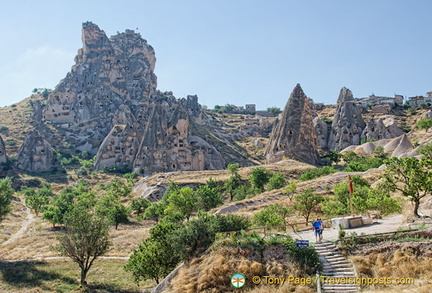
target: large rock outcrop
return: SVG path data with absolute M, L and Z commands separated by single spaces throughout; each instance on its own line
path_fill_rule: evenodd
M 6 163 L 7 161 L 6 148 L 3 140 L 1 136 L 0 137 L 0 163 Z
M 202 139 L 195 136 L 189 128 L 189 121 L 200 123 L 204 118 L 196 95 L 180 99 L 176 99 L 171 92 L 161 92 L 156 89 L 156 77 L 154 73 L 156 59 L 154 50 L 140 35 L 129 29 L 110 38 L 96 25 L 87 21 L 83 26 L 82 34 L 83 48 L 79 50 L 73 68 L 49 96 L 46 107 L 42 111 L 42 123 L 51 123 L 54 127 L 61 128 L 62 137 L 57 139 L 64 139 L 79 150 L 96 154 L 95 169 L 99 170 L 105 167 L 134 170 L 144 174 L 163 171 L 218 169 L 224 168 L 225 162 L 217 150 Z M 39 114 L 35 111 L 35 120 Z
M 149 100 L 156 92 L 156 78 L 154 70 L 156 60 L 154 50 L 140 35 L 130 30 L 113 36 L 109 39 L 103 31 L 96 25 L 87 21 L 83 26 L 82 34 L 83 48 L 79 50 L 75 60 L 76 64 L 63 80 L 58 84 L 53 92 L 49 95 L 47 105 L 43 111 L 43 119 L 55 123 L 67 123 L 67 130 L 78 136 L 83 138 L 82 143 L 91 141 L 96 148 L 113 127 L 112 121 L 114 113 L 121 105 L 125 105 L 132 109 L 136 107 L 140 102 Z
M 16 164 L 17 168 L 27 172 L 33 173 L 49 171 L 52 169 L 54 162 L 54 151 L 50 144 L 43 138 L 37 130 L 32 130 L 34 131 L 29 132 L 25 140 L 18 153 L 17 158 L 17 162 Z
M 343 87 L 340 92 L 337 103 L 337 107 L 331 129 L 328 145 L 329 149 L 339 151 L 351 145 L 358 145 L 361 141 L 361 135 L 365 127 L 365 123 L 358 108 L 355 103 L 352 92 L 348 88 Z
M 361 136 L 361 140 L 377 140 L 390 138 L 394 138 L 404 134 L 404 131 L 397 126 L 397 122 L 394 118 L 390 117 L 385 119 L 377 118 L 379 119 L 372 119 L 366 123 L 366 125 L 363 131 Z
M 279 161 L 284 157 L 290 158 L 312 164 L 319 164 L 319 159 L 317 139 L 313 122 L 313 103 L 311 99 L 307 98 L 299 84 L 297 84 L 290 96 L 282 114 L 280 121 L 277 121 L 270 136 L 269 142 L 265 152 L 266 159 L 268 163 L 273 163 Z

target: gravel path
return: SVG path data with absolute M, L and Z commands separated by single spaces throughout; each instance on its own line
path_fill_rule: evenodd
M 31 212 L 29 208 L 26 208 L 26 212 L 27 214 L 26 218 L 21 227 L 17 232 L 12 235 L 9 239 L 2 243 L 1 244 L 0 246 L 4 246 L 8 244 L 13 242 L 19 238 L 23 236 L 27 229 L 29 225 L 33 222 L 34 218 L 34 216 Z
M 345 229 L 346 233 L 346 236 L 353 232 L 357 233 L 358 235 L 365 234 L 370 234 L 383 233 L 397 231 L 399 227 L 403 226 L 403 215 L 399 214 L 400 215 L 394 215 L 388 216 L 378 220 L 374 220 L 374 222 L 370 225 L 365 226 L 351 229 Z M 298 239 L 302 239 L 311 241 L 315 243 L 315 237 L 313 233 L 313 229 L 308 231 L 306 231 L 295 233 L 289 233 L 293 238 Z M 323 232 L 323 236 L 325 240 L 334 241 L 338 239 L 338 235 L 339 229 L 327 228 Z

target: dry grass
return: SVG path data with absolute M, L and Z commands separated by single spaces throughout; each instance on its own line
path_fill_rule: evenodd
M 144 180 L 148 186 L 166 184 L 172 181 L 182 184 L 205 184 L 208 179 L 212 178 L 217 181 L 223 181 L 228 179 L 232 174 L 227 170 L 212 170 L 210 171 L 178 172 L 160 173 L 150 176 Z M 274 172 L 280 172 L 290 177 L 295 177 L 307 170 L 314 168 L 313 166 L 293 160 L 285 160 L 272 164 L 270 164 L 240 168 L 239 173 L 243 179 L 247 179 L 255 168 L 260 167 L 266 168 L 268 170 Z
M 384 277 L 389 278 L 415 278 L 415 285 L 398 285 L 398 292 L 400 287 L 401 289 L 418 290 L 420 291 L 406 291 L 410 292 L 431 292 L 426 290 L 431 287 L 430 281 L 432 277 L 432 264 L 430 251 L 420 256 L 418 250 L 408 244 L 396 250 L 391 250 L 383 253 L 373 252 L 364 256 L 355 256 L 351 257 L 351 261 L 356 265 L 358 273 L 362 277 L 380 278 Z M 395 285 L 389 285 L 388 287 L 392 288 L 394 291 Z M 376 285 L 377 288 L 383 288 L 383 285 L 379 286 Z M 376 292 L 375 287 L 373 292 Z
M 90 287 L 86 290 L 81 289 L 79 285 L 79 276 L 80 270 L 77 264 L 69 260 L 43 261 L 32 262 L 4 263 L 0 263 L 0 291 L 3 292 L 97 292 L 103 293 L 110 292 L 140 292 L 140 290 L 154 287 L 154 281 L 142 282 L 139 287 L 133 282 L 131 274 L 123 270 L 126 261 L 120 260 L 112 260 L 100 259 L 95 261 L 88 274 L 87 280 Z
M 24 140 L 27 133 L 32 127 L 28 122 L 33 112 L 33 108 L 27 103 L 31 100 L 35 101 L 42 98 L 38 96 L 33 97 L 24 99 L 22 101 L 10 106 L 0 108 L 0 114 L 1 120 L 0 125 L 5 126 L 9 129 L 6 131 L 2 131 L 0 134 L 3 138 L 6 144 L 6 150 L 8 156 L 15 156 Z
M 24 236 L 7 245 L 0 247 L 0 259 L 6 259 L 11 260 L 31 258 L 59 256 L 51 247 L 57 244 L 57 237 L 60 228 L 52 229 L 52 225 L 43 220 L 38 216 L 34 222 L 30 225 Z M 140 223 L 133 222 L 127 225 L 119 225 L 118 229 L 111 228 L 110 233 L 110 239 L 112 244 L 106 256 L 129 256 L 138 246 L 143 240 L 149 236 L 149 230 L 153 224 L 149 221 L 144 221 Z
M 18 200 L 12 200 L 12 212 L 8 214 L 0 224 L 0 244 L 9 239 L 11 235 L 17 232 L 20 228 L 22 224 L 26 217 L 26 211 L 25 213 L 26 208 L 24 204 L 20 199 L 16 198 Z
M 230 279 L 233 274 L 240 273 L 246 277 L 246 284 L 241 291 L 246 292 L 313 292 L 312 288 L 304 287 L 296 290 L 296 286 L 286 283 L 282 286 L 276 287 L 275 285 L 265 284 L 255 285 L 250 281 L 253 276 L 265 276 L 284 277 L 288 276 L 305 277 L 298 264 L 285 261 L 284 262 L 270 261 L 266 263 L 261 263 L 247 258 L 231 250 L 225 248 L 210 253 L 198 259 L 194 259 L 191 263 L 180 269 L 177 275 L 172 281 L 168 292 L 179 293 L 206 292 L 210 292 L 214 293 L 221 292 L 231 292 L 235 289 L 230 285 Z

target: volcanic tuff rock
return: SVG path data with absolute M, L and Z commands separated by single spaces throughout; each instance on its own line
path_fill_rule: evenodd
M 352 92 L 344 86 L 341 90 L 337 103 L 337 107 L 331 129 L 328 145 L 329 149 L 339 151 L 351 145 L 356 145 L 360 144 L 362 131 L 366 126 L 360 112 L 355 103 Z
M 3 140 L 1 136 L 0 137 L 0 163 L 5 163 L 7 162 L 7 158 L 5 145 Z
M 281 120 L 276 122 L 270 137 L 265 153 L 266 159 L 268 163 L 280 161 L 284 157 L 292 158 L 301 161 L 312 164 L 319 164 L 319 155 L 317 151 L 318 146 L 317 139 L 313 122 L 313 103 L 311 99 L 307 98 L 299 84 L 297 84 L 290 96 L 282 114 Z
M 318 146 L 322 148 L 323 149 L 327 149 L 328 145 L 328 140 L 330 128 L 328 127 L 327 123 L 321 120 L 317 117 L 316 116 L 313 120 L 313 124 L 315 129 L 316 134 L 318 143 Z
M 39 131 L 35 129 L 34 131 L 29 132 L 25 140 L 18 153 L 17 158 L 17 168 L 23 170 L 27 172 L 39 172 L 50 171 L 53 166 L 54 156 L 54 151 L 49 143 L 40 135 Z
M 82 34 L 83 48 L 79 50 L 73 68 L 49 96 L 46 107 L 42 111 L 42 122 L 61 129 L 64 134 L 62 138 L 81 151 L 86 150 L 96 155 L 95 168 L 99 170 L 105 167 L 113 167 L 138 171 L 146 174 L 162 171 L 218 169 L 224 168 L 225 162 L 217 150 L 202 139 L 193 135 L 189 127 L 189 121 L 201 122 L 205 118 L 198 103 L 198 96 L 190 96 L 178 100 L 169 92 L 162 93 L 156 89 L 156 77 L 154 73 L 156 59 L 154 50 L 140 35 L 130 30 L 108 38 L 98 26 L 87 21 L 83 26 Z M 39 120 L 40 107 L 36 106 L 33 120 Z
M 397 126 L 397 122 L 392 118 L 388 118 L 384 120 L 380 118 L 376 119 L 371 119 L 366 125 L 362 133 L 361 138 L 363 140 L 377 140 L 387 138 L 393 138 L 401 135 L 405 132 Z

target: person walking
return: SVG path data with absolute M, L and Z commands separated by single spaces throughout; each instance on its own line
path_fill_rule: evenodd
M 322 231 L 323 233 L 324 228 L 323 224 L 321 220 L 321 218 L 317 218 L 313 223 L 314 232 L 316 239 L 317 242 L 320 242 L 323 238 Z

